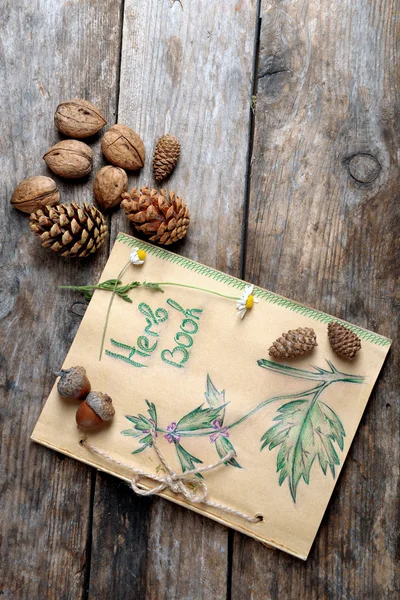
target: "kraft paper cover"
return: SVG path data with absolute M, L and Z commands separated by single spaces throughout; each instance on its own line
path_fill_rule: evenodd
M 162 492 L 162 496 L 236 529 L 265 543 L 305 559 L 309 552 L 362 415 L 390 345 L 391 340 L 355 326 L 349 327 L 361 337 L 362 347 L 354 361 L 342 359 L 331 350 L 327 334 L 327 324 L 332 317 L 256 287 L 253 293 L 258 300 L 241 321 L 236 308 L 236 301 L 201 291 L 165 285 L 165 293 L 140 287 L 129 292 L 132 304 L 114 296 L 101 362 L 98 357 L 111 292 L 99 290 L 94 293 L 63 367 L 85 366 L 93 390 L 106 392 L 113 398 L 116 414 L 110 426 L 87 437 L 91 443 L 119 461 L 159 474 L 160 464 L 153 448 L 147 444 L 146 422 L 156 419 L 159 445 L 169 464 L 177 471 L 215 462 L 233 448 L 236 453 L 232 463 L 203 474 L 211 500 L 253 516 L 262 514 L 262 522 L 253 524 L 219 510 L 187 502 L 170 492 Z M 147 258 L 143 266 L 130 265 L 122 276 L 122 281 L 173 282 L 204 288 L 235 297 L 241 296 L 247 283 L 124 234 L 119 234 L 100 281 L 117 277 L 134 247 L 146 250 Z M 75 423 L 76 405 L 60 399 L 54 385 L 32 435 L 33 440 L 129 481 L 130 469 L 117 466 L 79 445 L 82 435 Z M 268 348 L 282 333 L 300 327 L 314 327 L 319 345 L 310 353 L 294 360 L 274 360 L 268 354 Z

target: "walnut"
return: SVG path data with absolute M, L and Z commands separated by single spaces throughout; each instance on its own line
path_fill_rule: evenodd
M 54 122 L 58 130 L 67 136 L 80 139 L 92 136 L 99 132 L 106 124 L 106 121 L 97 107 L 85 100 L 81 99 L 73 99 L 59 104 L 54 115 Z
M 34 176 L 26 179 L 19 183 L 13 193 L 10 201 L 13 207 L 23 212 L 29 213 L 34 212 L 45 205 L 53 206 L 59 203 L 60 199 L 60 193 L 53 179 L 45 176 Z
M 83 177 L 89 174 L 92 168 L 93 160 L 93 153 L 90 147 L 82 142 L 75 140 L 63 140 L 55 145 L 47 151 L 43 158 L 50 170 L 62 177 L 69 178 L 78 178 Z
M 145 157 L 145 150 L 143 142 L 139 135 L 125 125 L 117 124 L 109 129 L 104 135 L 101 144 L 101 148 L 108 161 L 115 165 L 128 170 L 137 170 L 143 168 Z
M 126 172 L 121 168 L 108 165 L 104 167 L 97 173 L 93 186 L 94 195 L 101 208 L 106 210 L 112 208 L 120 203 L 122 199 L 121 194 L 127 191 L 128 185 L 128 178 Z

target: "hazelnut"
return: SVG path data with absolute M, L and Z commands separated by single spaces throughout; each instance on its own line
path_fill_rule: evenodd
M 98 108 L 88 101 L 81 99 L 73 99 L 59 104 L 56 110 L 54 117 L 55 126 L 59 131 L 67 136 L 80 139 L 92 136 L 99 132 L 106 124 L 106 121 Z
M 60 199 L 60 193 L 53 179 L 45 176 L 34 176 L 26 179 L 18 184 L 13 193 L 10 201 L 13 207 L 23 212 L 29 213 L 34 212 L 45 205 L 53 206 L 59 203 Z
M 120 124 L 116 124 L 109 129 L 104 135 L 101 144 L 101 149 L 108 161 L 115 165 L 128 170 L 137 170 L 143 168 L 145 157 L 145 150 L 143 142 L 139 135 L 127 126 Z
M 112 419 L 115 413 L 114 407 L 112 405 L 112 399 L 106 394 L 99 392 L 90 392 L 86 399 L 80 405 L 76 414 L 76 421 L 79 428 L 84 430 L 91 431 L 101 428 L 104 424 Z
M 58 175 L 65 178 L 78 178 L 83 177 L 89 174 L 92 168 L 93 162 L 93 153 L 90 147 L 82 142 L 75 140 L 63 140 L 55 145 L 47 151 L 43 157 L 49 169 Z
M 126 172 L 121 168 L 108 165 L 102 168 L 97 174 L 93 185 L 93 189 L 96 200 L 101 207 L 106 210 L 112 208 L 120 203 L 122 199 L 121 193 L 122 194 L 127 191 L 128 185 L 128 178 Z
M 60 377 L 57 385 L 57 389 L 60 396 L 65 399 L 78 400 L 83 400 L 89 393 L 91 389 L 91 385 L 87 377 L 85 368 L 78 366 L 66 370 L 62 369 L 54 374 Z

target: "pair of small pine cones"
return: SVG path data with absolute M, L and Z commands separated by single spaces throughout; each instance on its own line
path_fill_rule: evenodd
M 315 331 L 311 328 L 306 327 L 292 330 L 282 334 L 282 337 L 278 338 L 269 349 L 269 355 L 275 358 L 281 359 L 286 358 L 293 358 L 311 351 L 317 344 Z M 336 353 L 342 357 L 352 359 L 361 348 L 361 342 L 359 337 L 349 329 L 337 322 L 330 322 L 328 325 L 328 336 L 331 346 Z

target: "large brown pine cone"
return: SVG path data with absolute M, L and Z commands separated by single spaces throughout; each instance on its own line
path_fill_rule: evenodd
M 30 215 L 30 230 L 39 237 L 44 248 L 49 248 L 64 257 L 83 257 L 93 253 L 105 242 L 108 230 L 103 216 L 97 208 L 86 203 L 81 207 L 74 203 L 68 205 L 46 206 Z
M 315 331 L 311 328 L 306 327 L 304 328 L 298 328 L 282 334 L 282 337 L 278 338 L 269 349 L 269 355 L 278 358 L 292 358 L 310 351 L 317 345 Z
M 169 245 L 185 237 L 190 224 L 190 217 L 188 209 L 185 203 L 171 190 L 167 196 L 165 189 L 159 192 L 155 189 L 149 190 L 147 186 L 140 189 L 140 193 L 135 187 L 130 194 L 122 194 L 123 200 L 120 205 L 125 211 L 128 218 L 133 224 L 137 230 L 150 237 L 150 241 L 156 242 L 162 245 Z
M 174 136 L 167 134 L 161 137 L 156 146 L 153 161 L 153 170 L 156 180 L 160 181 L 166 178 L 174 169 L 178 161 L 180 154 L 180 141 Z
M 333 350 L 339 355 L 346 358 L 353 358 L 361 347 L 361 340 L 357 335 L 338 322 L 330 322 L 328 325 L 328 337 Z

